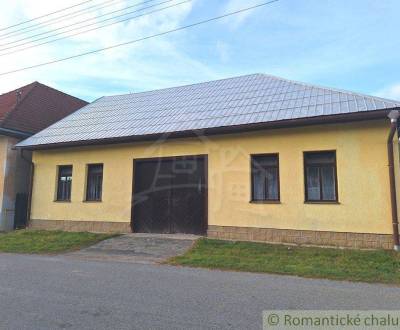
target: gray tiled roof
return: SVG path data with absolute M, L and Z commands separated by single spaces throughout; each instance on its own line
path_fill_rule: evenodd
M 35 135 L 19 143 L 18 147 L 43 145 L 114 138 L 132 137 L 153 134 L 188 131 L 192 130 L 270 122 L 294 119 L 379 110 L 400 107 L 400 102 L 344 91 L 311 85 L 262 74 L 244 76 L 184 86 L 139 93 L 102 97 Z

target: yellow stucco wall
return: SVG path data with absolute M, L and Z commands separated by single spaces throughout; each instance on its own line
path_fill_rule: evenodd
M 2 207 L 2 206 L 4 190 L 4 184 L 6 173 L 6 163 L 8 147 L 8 137 L 4 136 L 0 136 L 0 211 Z
M 34 152 L 35 171 L 31 218 L 43 220 L 75 220 L 129 222 L 131 217 L 132 167 L 133 159 L 166 156 L 208 154 L 209 198 L 208 225 L 242 226 L 253 227 L 373 233 L 391 233 L 390 203 L 386 147 L 389 122 L 381 120 L 367 122 L 285 129 L 193 139 L 177 139 L 162 143 L 144 143 L 74 148 Z M 318 150 L 336 150 L 337 156 L 338 190 L 339 204 L 304 204 L 303 151 L 314 151 Z M 279 153 L 281 204 L 250 204 L 250 153 Z M 102 203 L 84 203 L 86 167 L 88 163 L 104 163 L 103 198 Z M 56 186 L 57 165 L 73 164 L 72 203 L 54 202 Z

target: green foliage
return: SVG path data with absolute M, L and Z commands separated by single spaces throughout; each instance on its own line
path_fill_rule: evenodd
M 71 232 L 55 231 L 33 230 L 19 230 L 11 232 L 0 234 L 0 252 L 21 253 L 40 253 L 47 254 L 64 252 L 76 250 L 85 247 L 89 246 L 98 242 L 116 236 L 113 234 L 101 234 L 85 232 Z
M 270 273 L 294 275 L 305 277 L 322 278 L 341 280 L 400 284 L 400 254 L 393 251 L 373 250 L 359 250 L 307 247 L 278 245 L 248 242 L 239 242 L 205 239 L 200 239 L 190 251 L 183 255 L 174 258 L 169 261 L 170 264 L 188 266 L 252 272 Z

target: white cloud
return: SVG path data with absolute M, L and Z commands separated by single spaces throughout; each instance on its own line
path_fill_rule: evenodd
M 104 94 L 119 93 L 165 87 L 178 76 L 183 80 L 191 81 L 194 76 L 204 80 L 214 78 L 213 72 L 204 64 L 190 58 L 183 50 L 185 32 L 149 40 L 76 59 L 0 77 L 0 94 L 36 80 L 78 96 L 89 96 L 90 101 Z M 3 56 L 0 50 L 0 71 L 3 72 L 81 53 L 136 39 L 155 34 L 181 26 L 193 9 L 193 1 L 169 9 L 111 26 L 68 38 L 68 39 L 18 52 L 12 55 Z M 5 26 L 36 17 L 58 9 L 76 4 L 76 0 L 66 0 L 62 2 L 46 0 L 42 1 L 26 0 L 16 0 L 11 7 L 8 0 L 1 0 L 0 22 Z M 78 22 L 85 21 L 72 27 L 80 27 L 85 24 L 93 23 L 92 17 L 132 5 L 132 2 L 127 2 L 90 13 L 61 22 L 53 22 L 51 27 L 31 32 L 35 34 Z M 74 11 L 105 1 L 95 1 L 69 11 Z M 175 0 L 160 6 L 165 7 L 182 2 L 182 0 Z M 172 67 L 166 63 L 179 63 L 179 66 Z M 1 45 L 14 39 L 0 40 Z M 136 16 L 144 12 L 138 12 L 128 16 Z M 56 37 L 68 36 L 71 32 Z M 0 31 L 0 35 L 11 30 Z M 139 9 L 130 8 L 127 12 Z M 102 25 L 98 24 L 84 29 Z M 65 14 L 67 11 L 53 16 Z M 99 19 L 104 19 L 111 16 L 106 16 Z M 15 36 L 19 39 L 24 36 Z
M 257 4 L 257 2 L 253 0 L 248 1 L 238 0 L 229 0 L 225 5 L 223 8 L 222 14 L 224 14 L 234 12 L 251 6 Z M 253 14 L 254 14 L 254 11 L 250 10 L 229 17 L 224 20 L 232 29 L 235 29 L 239 27 Z
M 220 41 L 219 40 L 216 44 L 215 49 L 221 62 L 224 63 L 228 62 L 230 58 L 230 48 L 228 44 L 224 42 Z
M 386 98 L 400 101 L 400 83 L 399 83 L 388 86 L 382 89 L 375 93 L 375 95 Z

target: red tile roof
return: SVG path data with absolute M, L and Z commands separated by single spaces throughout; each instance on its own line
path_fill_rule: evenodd
M 20 131 L 27 133 L 35 133 L 49 126 L 55 122 L 61 119 L 87 104 L 87 102 L 37 82 L 34 82 L 30 84 L 0 95 L 0 127 Z

